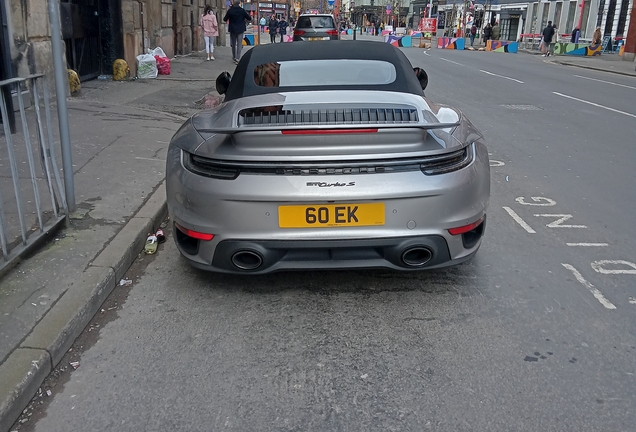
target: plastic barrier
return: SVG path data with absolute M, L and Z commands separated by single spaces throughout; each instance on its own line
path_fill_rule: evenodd
M 244 34 L 243 42 L 243 46 L 252 46 L 258 44 L 258 35 L 256 34 Z
M 554 52 L 558 55 L 588 56 L 600 56 L 602 49 L 602 44 L 591 45 L 585 44 L 561 43 L 557 43 L 556 42 Z
M 488 51 L 500 52 L 513 53 L 518 53 L 518 44 L 517 42 L 497 40 L 488 40 L 486 46 L 485 50 Z
M 392 35 L 389 35 L 385 36 L 385 42 L 389 43 L 394 46 L 399 47 L 411 47 L 412 45 L 412 38 L 410 35 L 400 36 Z
M 465 40 L 462 38 L 439 37 L 437 41 L 437 49 L 452 49 L 463 50 L 465 47 Z

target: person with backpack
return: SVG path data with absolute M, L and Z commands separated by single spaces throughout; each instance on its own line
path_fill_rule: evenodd
M 277 33 L 279 24 L 277 19 L 275 15 L 271 15 L 268 25 L 270 36 L 270 41 L 271 43 L 275 43 Z

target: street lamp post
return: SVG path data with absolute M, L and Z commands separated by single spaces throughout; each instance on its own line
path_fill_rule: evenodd
M 357 29 L 357 25 L 355 21 L 354 8 L 352 7 L 350 7 L 350 18 L 353 25 L 353 40 L 356 40 Z
M 259 0 L 256 0 L 256 21 L 257 27 L 258 43 L 260 46 L 261 42 L 261 32 L 260 17 Z

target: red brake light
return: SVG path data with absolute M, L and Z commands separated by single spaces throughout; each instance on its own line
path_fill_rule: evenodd
M 471 231 L 476 228 L 483 222 L 483 218 L 482 218 L 477 221 L 471 224 L 455 228 L 449 229 L 448 230 L 451 235 L 459 235 Z
M 336 30 L 329 30 L 325 32 L 329 35 L 338 35 L 338 31 Z
M 203 233 L 187 229 L 179 224 L 175 223 L 175 226 L 182 232 L 186 235 L 188 236 L 199 240 L 208 241 L 212 240 L 214 238 L 214 234 Z
M 300 30 L 294 30 L 294 33 L 292 33 L 296 36 L 300 36 L 306 33 L 304 32 L 306 31 Z
M 378 132 L 378 128 L 374 129 L 369 128 L 367 129 L 314 129 L 282 130 L 281 133 L 285 135 L 289 135 L 322 134 L 344 134 L 367 133 L 374 133 Z

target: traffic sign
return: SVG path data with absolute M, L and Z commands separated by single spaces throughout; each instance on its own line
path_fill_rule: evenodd
M 335 2 L 335 0 L 328 0 L 328 4 L 331 5 L 333 5 Z

